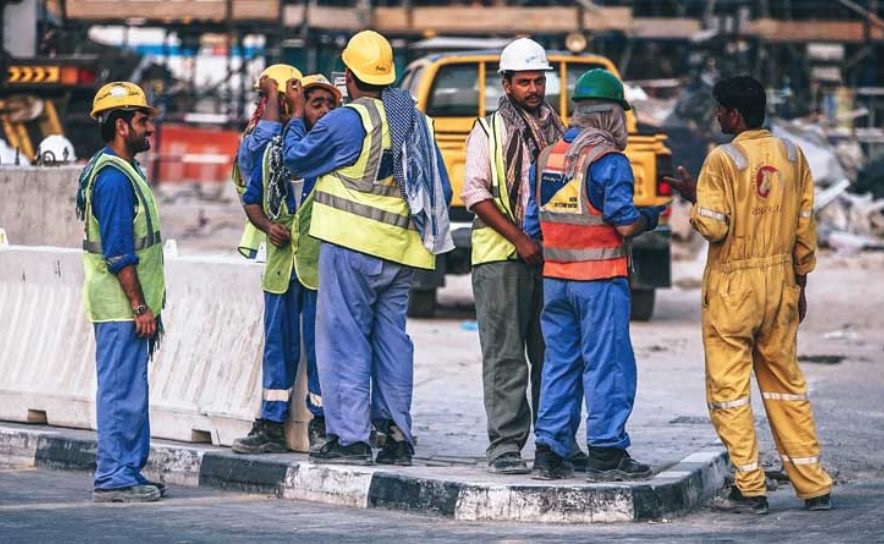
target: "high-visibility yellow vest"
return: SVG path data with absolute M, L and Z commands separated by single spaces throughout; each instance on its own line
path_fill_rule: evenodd
M 508 195 L 505 176 L 506 170 L 503 157 L 504 153 L 504 139 L 505 129 L 502 117 L 495 112 L 487 117 L 479 118 L 477 122 L 485 132 L 488 137 L 489 147 L 489 157 L 491 164 L 491 190 L 494 204 L 503 215 L 515 222 Z M 471 236 L 471 261 L 473 266 L 485 263 L 519 259 L 515 246 L 493 228 L 485 224 L 477 215 L 473 221 Z
M 246 219 L 242 235 L 237 247 L 238 252 L 244 257 L 251 259 L 255 259 L 257 255 L 260 245 L 266 241 L 266 235 L 256 227 L 247 219 Z M 238 151 L 234 158 L 231 176 L 232 181 L 240 198 L 242 198 L 247 186 L 247 179 L 243 177 L 242 173 L 239 167 Z M 249 135 L 247 131 L 244 135 Z
M 378 180 L 383 153 L 391 148 L 391 139 L 382 100 L 361 98 L 345 106 L 352 108 L 359 114 L 366 134 L 359 157 L 353 165 L 341 168 L 319 178 L 316 185 L 309 234 L 317 239 L 397 263 L 417 268 L 435 269 L 435 256 L 425 248 L 411 218 L 409 207 L 392 175 Z
M 302 201 L 295 216 L 295 219 L 291 233 L 292 244 L 295 254 L 294 266 L 299 282 L 308 289 L 317 290 L 319 286 L 319 274 L 318 269 L 320 242 L 309 234 L 316 191 L 315 184 L 313 189 Z
M 124 173 L 132 185 L 136 198 L 136 207 L 133 226 L 135 253 L 139 260 L 136 269 L 138 278 L 146 304 L 154 315 L 159 315 L 165 304 L 165 287 L 163 253 L 159 215 L 154 197 L 142 171 L 120 157 L 102 152 L 97 158 L 90 160 L 86 193 L 84 254 L 83 259 L 85 276 L 83 300 L 88 317 L 93 322 L 134 321 L 133 309 L 116 275 L 109 271 L 103 254 L 99 223 L 92 211 L 92 197 L 95 181 L 99 172 L 105 168 L 115 168 Z
M 280 248 L 269 242 L 269 237 L 266 245 L 267 257 L 262 282 L 262 287 L 264 291 L 275 294 L 282 294 L 288 291 L 294 264 L 294 240 Z M 289 209 L 284 194 L 282 197 L 278 214 L 274 214 L 270 207 L 270 193 L 269 189 L 270 171 L 270 164 L 273 141 L 266 148 L 262 158 L 263 210 L 265 214 L 272 222 L 282 225 L 291 233 L 295 224 L 295 217 Z M 290 185 L 290 180 L 286 179 L 285 183 Z M 288 186 L 286 190 L 292 190 Z

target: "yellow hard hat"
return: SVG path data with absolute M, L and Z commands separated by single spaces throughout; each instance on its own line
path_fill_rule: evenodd
M 360 81 L 372 85 L 389 85 L 395 81 L 396 76 L 391 45 L 380 33 L 369 30 L 356 33 L 349 41 L 342 54 L 343 63 Z
M 290 65 L 284 64 L 274 64 L 264 69 L 253 85 L 253 89 L 257 90 L 260 89 L 260 82 L 263 77 L 267 77 L 274 80 L 277 84 L 278 92 L 285 92 L 287 81 L 291 79 L 302 79 L 302 73 L 296 68 Z
M 101 113 L 109 110 L 120 109 L 142 109 L 147 111 L 148 115 L 154 116 L 158 113 L 157 109 L 147 104 L 146 97 L 141 87 L 131 82 L 111 82 L 101 87 L 96 94 L 93 100 L 93 104 L 90 116 L 94 119 L 98 120 Z
M 309 89 L 317 87 L 324 89 L 332 93 L 338 105 L 342 99 L 342 94 L 339 89 L 333 85 L 321 74 L 311 74 L 305 76 L 301 79 L 302 87 L 305 92 Z

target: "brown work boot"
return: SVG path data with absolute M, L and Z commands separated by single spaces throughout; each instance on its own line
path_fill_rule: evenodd
M 744 497 L 736 486 L 733 486 L 727 495 L 716 497 L 709 506 L 714 511 L 741 514 L 750 514 L 763 515 L 769 512 L 768 502 L 766 496 Z

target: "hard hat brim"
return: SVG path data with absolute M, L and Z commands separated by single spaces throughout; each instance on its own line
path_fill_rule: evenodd
M 144 106 L 136 106 L 114 107 L 105 108 L 100 110 L 94 110 L 90 113 L 90 117 L 95 120 L 98 120 L 99 115 L 114 110 L 138 110 L 145 111 L 150 118 L 156 117 L 159 113 L 159 110 L 152 106 L 146 105 Z
M 542 67 L 523 69 L 518 70 L 506 68 L 499 68 L 497 72 L 499 75 L 503 75 L 506 72 L 525 72 L 540 71 L 544 72 L 553 71 L 556 69 L 552 66 L 547 63 L 546 67 Z
M 328 91 L 332 93 L 336 100 L 336 103 L 340 103 L 343 97 L 341 91 L 336 87 L 328 83 L 320 82 L 312 82 L 314 83 L 309 83 L 303 86 L 304 93 L 310 89 L 317 88 L 321 88 Z

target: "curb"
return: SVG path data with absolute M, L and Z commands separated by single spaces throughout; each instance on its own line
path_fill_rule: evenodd
M 153 441 L 146 476 L 160 479 L 169 484 L 275 495 L 280 498 L 302 500 L 361 508 L 382 508 L 467 521 L 506 521 L 572 523 L 658 520 L 683 515 L 701 506 L 722 488 L 728 470 L 726 452 L 720 448 L 693 453 L 674 466 L 645 481 L 591 484 L 569 479 L 558 483 L 536 483 L 523 477 L 517 483 L 510 477 L 489 474 L 476 468 L 436 467 L 383 468 L 318 465 L 308 462 L 303 454 L 283 454 L 254 456 L 234 454 L 227 449 L 209 446 Z M 41 467 L 59 470 L 94 470 L 96 450 L 94 433 L 45 427 L 33 428 L 22 426 L 0 426 L 0 464 Z

